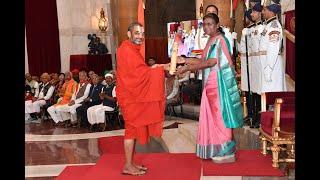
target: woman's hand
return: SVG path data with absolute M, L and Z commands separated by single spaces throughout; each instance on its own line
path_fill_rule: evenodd
M 182 64 L 186 63 L 186 58 L 179 56 L 177 58 L 177 64 Z
M 178 68 L 177 69 L 176 74 L 179 75 L 184 73 L 188 71 L 189 67 L 188 69 L 188 65 L 184 65 L 186 66 L 181 66 Z

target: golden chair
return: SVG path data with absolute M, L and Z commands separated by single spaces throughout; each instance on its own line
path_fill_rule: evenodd
M 295 161 L 295 117 L 294 102 L 291 100 L 295 97 L 291 97 L 275 98 L 274 111 L 266 111 L 266 94 L 262 94 L 261 99 L 262 108 L 261 115 L 261 125 L 259 129 L 261 142 L 262 146 L 262 154 L 266 155 L 268 150 L 272 150 L 272 166 L 278 168 L 280 162 L 294 163 Z M 284 157 L 278 157 L 281 151 L 285 151 Z M 291 103 L 286 104 L 286 100 Z

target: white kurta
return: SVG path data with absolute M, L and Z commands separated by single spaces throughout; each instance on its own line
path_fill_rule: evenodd
M 32 101 L 32 100 L 25 101 L 25 117 L 27 118 L 31 117 L 28 115 L 31 113 L 38 113 L 40 112 L 40 108 L 46 104 L 46 100 L 48 100 L 52 97 L 54 90 L 54 86 L 51 86 L 48 90 L 46 94 L 46 96 L 45 97 L 43 92 L 44 88 L 43 87 L 39 93 L 39 88 L 36 89 L 35 96 L 36 98 L 41 99 L 43 98 L 43 100 L 37 100 L 33 102 Z
M 281 44 L 283 36 L 282 28 L 278 20 L 274 19 L 265 25 L 265 27 L 261 35 L 261 39 L 259 48 L 261 65 L 262 65 L 261 77 L 261 92 L 275 92 L 286 91 L 285 82 L 285 71 L 283 59 L 280 53 Z
M 261 61 L 259 55 L 260 55 L 259 50 L 261 35 L 262 31 L 263 33 L 264 25 L 260 24 L 253 27 L 252 26 L 251 34 L 250 47 L 251 51 L 250 55 L 251 61 L 251 72 L 250 77 L 252 77 L 250 80 L 250 87 L 252 92 L 256 93 L 261 94 L 261 77 L 262 79 L 261 72 L 262 68 Z
M 78 85 L 77 91 L 74 92 L 71 99 L 72 100 L 76 103 L 70 106 L 67 104 L 61 105 L 55 106 L 57 107 L 52 106 L 48 108 L 48 112 L 55 123 L 62 122 L 66 120 L 71 119 L 71 122 L 76 122 L 77 120 L 77 118 L 76 109 L 81 106 L 84 99 L 88 97 L 90 90 L 91 84 L 87 84 L 85 91 L 83 95 L 77 99 L 76 100 L 76 96 L 80 88 L 80 82 Z

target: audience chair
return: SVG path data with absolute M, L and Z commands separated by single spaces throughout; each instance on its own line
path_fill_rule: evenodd
M 121 119 L 119 113 L 119 106 L 116 106 L 114 110 L 115 111 L 105 111 L 105 117 L 106 117 L 104 129 L 105 130 L 108 122 L 109 131 L 110 130 L 112 130 L 114 128 L 115 122 L 118 122 L 120 128 L 123 128 L 124 126 L 122 122 L 121 123 Z M 113 123 L 111 122 L 113 119 Z
M 51 119 L 51 118 L 47 110 L 49 106 L 50 107 L 52 105 L 52 101 L 48 101 L 44 106 L 40 107 L 40 115 L 41 123 L 43 123 L 45 119 L 46 116 L 48 120 Z
M 169 114 L 169 118 L 171 119 L 172 113 L 177 117 L 177 115 L 175 111 L 175 108 L 173 107 L 180 106 L 181 113 L 181 117 L 184 117 L 183 110 L 183 94 L 181 90 L 182 88 L 181 84 L 179 87 L 179 89 L 178 96 L 177 101 L 176 101 L 169 103 L 166 105 L 166 109 Z
M 272 154 L 272 166 L 278 168 L 281 162 L 291 163 L 295 162 L 295 101 L 294 93 L 290 92 L 284 92 L 280 93 L 266 93 L 262 94 L 261 102 L 262 106 L 261 117 L 261 125 L 259 129 L 260 133 L 259 137 L 261 141 L 262 149 L 262 154 L 265 155 L 271 150 Z M 266 111 L 267 104 L 268 104 L 270 100 L 275 99 L 273 109 L 272 111 Z M 280 152 L 284 152 L 283 157 L 279 157 Z M 269 101 L 267 97 L 267 96 L 269 96 Z M 283 96 L 280 98 L 276 97 Z

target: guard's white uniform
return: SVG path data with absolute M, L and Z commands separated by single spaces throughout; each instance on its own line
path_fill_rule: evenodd
M 261 93 L 268 92 L 273 92 L 286 91 L 285 82 L 285 71 L 283 59 L 280 53 L 281 44 L 283 36 L 282 28 L 279 22 L 276 17 L 274 17 L 267 20 L 265 27 L 261 35 L 261 39 L 259 49 L 260 57 L 260 61 L 262 66 L 261 75 Z
M 261 38 L 261 33 L 262 33 L 264 29 L 264 25 L 260 22 L 258 22 L 252 29 L 250 33 L 251 33 L 250 47 L 251 51 L 249 55 L 250 55 L 252 68 L 251 69 L 251 76 L 249 77 L 253 77 L 250 80 L 250 90 L 254 93 L 261 94 L 261 68 L 262 70 L 261 62 L 259 57 L 260 53 L 259 54 L 259 49 Z
M 243 29 L 242 32 L 239 49 L 239 51 L 241 54 L 240 58 L 241 60 L 241 90 L 244 91 L 248 91 L 248 84 L 247 65 L 246 52 L 247 50 L 248 56 L 249 76 L 250 79 L 251 77 L 251 58 L 249 55 L 251 53 L 251 49 L 250 51 L 249 46 L 251 39 L 249 36 L 253 26 L 255 25 L 253 24 Z M 246 49 L 246 45 L 245 36 L 247 36 L 247 49 Z

